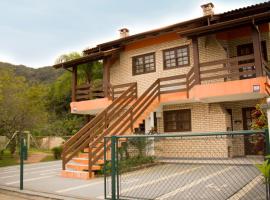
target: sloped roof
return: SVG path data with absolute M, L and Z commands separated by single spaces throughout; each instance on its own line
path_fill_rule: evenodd
M 122 44 L 133 41 L 138 40 L 168 32 L 175 31 L 179 32 L 180 31 L 190 30 L 207 25 L 208 25 L 208 18 L 210 17 L 204 16 L 203 17 L 197 18 L 190 20 L 174 24 L 156 29 L 136 34 L 128 36 L 128 37 L 118 39 L 100 44 L 93 48 L 91 48 L 84 50 L 84 54 L 89 54 L 97 51 L 113 47 L 113 48 L 118 47 Z M 270 1 L 269 1 L 261 3 L 252 5 L 236 9 L 212 16 L 210 20 L 214 23 L 222 22 L 230 20 L 237 19 L 240 17 L 246 17 L 246 16 L 264 12 L 270 11 Z

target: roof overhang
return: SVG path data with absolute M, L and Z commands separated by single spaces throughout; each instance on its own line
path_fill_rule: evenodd
M 207 16 L 203 16 L 203 17 L 196 18 L 191 20 L 185 21 L 167 26 L 160 28 L 136 34 L 128 36 L 128 37 L 121 38 L 111 41 L 99 44 L 96 47 L 84 50 L 85 55 L 86 54 L 91 54 L 99 50 L 100 49 L 109 49 L 112 47 L 119 47 L 129 43 L 148 38 L 154 37 L 172 32 L 176 32 L 182 30 L 191 29 L 196 27 L 201 26 L 206 23 L 207 23 Z
M 270 22 L 270 11 L 268 11 L 266 12 L 254 15 L 226 21 L 200 27 L 192 29 L 180 31 L 178 33 L 179 35 L 187 37 L 200 36 L 211 34 L 216 32 L 231 29 L 237 27 L 246 25 L 250 24 L 250 25 L 254 24 L 255 25 L 259 24 L 266 23 Z
M 104 59 L 105 58 L 116 54 L 120 52 L 121 49 L 120 48 L 117 48 L 106 51 L 100 51 L 95 53 L 89 54 L 91 55 L 86 55 L 80 58 L 76 59 L 61 63 L 53 65 L 53 67 L 57 69 L 60 68 L 65 68 L 65 69 L 87 63 Z

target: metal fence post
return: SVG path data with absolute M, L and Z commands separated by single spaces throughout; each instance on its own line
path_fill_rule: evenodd
M 116 165 L 115 152 L 116 152 L 115 148 L 116 140 L 116 136 L 112 136 L 111 139 L 111 188 L 112 192 L 111 193 L 112 197 L 111 198 L 112 200 L 116 200 Z
M 116 148 L 116 174 L 117 178 L 116 176 L 117 180 L 117 186 L 116 184 L 117 192 L 117 199 L 119 199 L 119 160 L 118 145 L 118 138 L 116 138 L 116 146 L 115 144 Z
M 270 140 L 269 135 L 269 130 L 267 129 L 265 129 L 265 135 L 266 145 L 265 143 L 266 147 L 266 155 L 269 156 L 270 154 L 270 143 L 269 138 Z M 270 190 L 269 181 L 266 177 L 266 199 L 269 200 L 269 194 Z M 269 158 L 266 158 L 268 161 L 269 164 Z
M 24 143 L 23 141 L 23 148 L 24 156 L 24 160 L 27 160 L 28 158 L 28 151 L 27 147 L 28 143 L 27 140 L 23 139 Z
M 266 155 L 269 155 L 270 153 L 270 143 L 269 138 L 270 140 L 269 135 L 269 130 L 267 129 L 265 129 L 265 133 L 266 147 Z
M 24 163 L 24 139 L 21 133 L 20 135 L 20 190 L 23 190 L 23 179 Z
M 104 177 L 104 199 L 107 199 L 107 186 L 106 181 L 107 175 L 107 171 L 106 167 L 107 163 L 107 159 L 106 150 L 107 152 L 106 145 L 107 139 L 108 138 L 104 137 L 104 165 L 103 169 Z

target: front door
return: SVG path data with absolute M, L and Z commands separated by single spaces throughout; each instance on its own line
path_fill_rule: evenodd
M 265 140 L 263 135 L 256 134 L 254 135 L 245 136 L 245 155 L 263 155 L 263 154 L 265 150 Z M 242 109 L 243 119 L 243 126 L 244 130 L 251 130 L 252 126 L 252 123 L 254 120 L 252 116 L 253 111 L 254 113 L 255 108 L 253 107 L 247 107 L 249 108 L 244 108 Z

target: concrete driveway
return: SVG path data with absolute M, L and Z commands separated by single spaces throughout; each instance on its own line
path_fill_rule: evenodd
M 120 192 L 121 196 L 134 199 L 170 199 L 177 200 L 204 199 L 211 200 L 222 199 L 236 200 L 240 199 L 245 200 L 263 200 L 265 196 L 265 186 L 261 175 L 254 165 L 247 164 L 243 163 L 239 165 L 206 164 L 182 163 L 169 163 L 127 173 L 121 175 L 120 181 L 121 185 Z M 55 199 L 104 199 L 104 177 L 89 180 L 85 180 L 64 178 L 60 176 L 61 166 L 61 161 L 54 161 L 43 163 L 25 165 L 24 188 L 28 191 L 50 195 L 54 195 Z M 0 187 L 19 188 L 19 165 L 10 167 L 0 168 Z M 110 181 L 108 181 L 108 192 L 110 192 Z
M 103 199 L 103 193 L 104 183 L 103 178 L 98 178 L 91 180 L 85 180 L 64 178 L 60 176 L 61 166 L 61 161 L 54 161 L 52 162 L 48 162 L 33 164 L 26 164 L 24 168 L 24 189 L 31 191 L 44 193 L 56 195 L 63 199 Z M 15 188 L 19 188 L 19 166 L 8 167 L 0 168 L 0 186 Z

